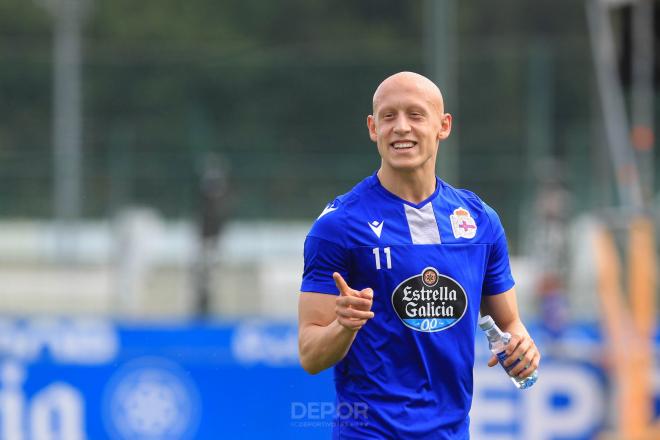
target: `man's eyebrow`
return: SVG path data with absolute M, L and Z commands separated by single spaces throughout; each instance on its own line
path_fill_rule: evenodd
M 428 110 L 425 108 L 421 106 L 417 105 L 411 105 L 408 110 L 411 111 L 415 111 L 421 113 L 428 113 Z
M 384 106 L 380 108 L 379 108 L 377 112 L 377 114 L 382 114 L 384 113 L 393 111 L 393 107 L 391 106 Z

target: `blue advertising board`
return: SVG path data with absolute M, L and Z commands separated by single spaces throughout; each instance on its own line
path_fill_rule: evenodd
M 70 318 L 24 319 L 0 318 L 0 439 L 15 440 L 146 439 L 329 439 L 334 414 L 342 409 L 335 407 L 331 370 L 312 377 L 299 368 L 297 357 L 297 329 L 295 323 L 248 321 L 226 323 L 174 322 L 169 323 L 117 322 L 102 319 Z M 474 438 L 502 439 L 591 439 L 606 425 L 611 409 L 608 382 L 600 364 L 602 343 L 593 327 L 581 326 L 545 354 L 539 382 L 530 390 L 518 391 L 500 368 L 486 368 L 488 352 L 485 341 L 478 341 L 471 431 Z

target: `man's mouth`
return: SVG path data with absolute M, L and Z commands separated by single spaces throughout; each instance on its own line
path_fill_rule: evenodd
M 416 145 L 416 142 L 410 141 L 398 141 L 390 144 L 394 149 L 398 150 L 402 150 L 409 149 Z

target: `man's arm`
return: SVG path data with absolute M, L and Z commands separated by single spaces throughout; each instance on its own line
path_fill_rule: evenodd
M 370 311 L 373 300 L 373 292 L 370 288 L 359 291 L 350 288 L 339 273 L 334 273 L 333 278 L 340 292 L 339 296 L 318 293 L 304 292 L 299 295 L 299 355 L 303 368 L 312 375 L 332 366 L 344 358 L 351 346 L 359 329 L 370 319 L 375 315 Z
M 507 358 L 503 364 L 507 367 L 520 358 L 520 362 L 508 374 L 524 378 L 529 376 L 538 368 L 541 356 L 537 348 L 520 318 L 517 303 L 515 289 L 511 289 L 503 293 L 495 295 L 483 295 L 481 305 L 481 315 L 490 315 L 502 330 L 511 334 L 511 339 L 506 348 Z M 497 364 L 497 357 L 493 355 L 487 364 L 492 367 Z

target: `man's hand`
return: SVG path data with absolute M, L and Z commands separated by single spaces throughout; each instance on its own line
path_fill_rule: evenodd
M 509 342 L 505 348 L 506 358 L 502 365 L 507 368 L 518 360 L 521 360 L 517 365 L 508 372 L 509 375 L 522 378 L 528 377 L 538 368 L 541 356 L 533 340 L 528 336 L 524 335 L 512 334 Z M 498 363 L 497 357 L 493 355 L 488 362 L 488 366 L 492 367 Z
M 335 271 L 333 278 L 341 296 L 337 297 L 335 310 L 338 323 L 347 329 L 356 332 L 370 319 L 375 316 L 371 309 L 373 302 L 373 290 L 370 288 L 366 288 L 360 291 L 355 290 L 349 287 L 346 282 L 340 274 Z

